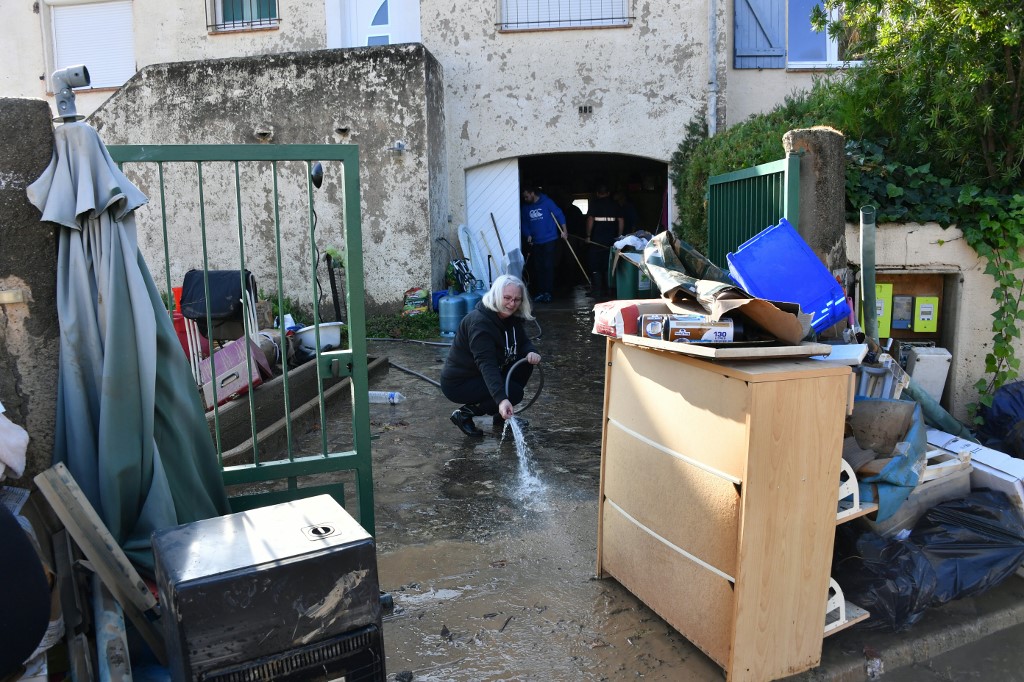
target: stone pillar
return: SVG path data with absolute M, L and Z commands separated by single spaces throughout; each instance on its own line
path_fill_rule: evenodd
M 843 134 L 829 127 L 814 127 L 789 131 L 783 136 L 783 145 L 787 154 L 800 154 L 799 224 L 796 229 L 833 274 L 844 273 L 848 265 L 845 242 L 845 169 L 846 161 Z
M 25 488 L 32 488 L 32 477 L 51 465 L 54 441 L 57 372 L 59 352 L 59 328 L 56 304 L 56 226 L 40 222 L 40 212 L 29 203 L 25 190 L 49 164 L 53 150 L 53 132 L 49 105 L 44 100 L 0 98 L 0 294 L 4 300 L 21 299 L 10 303 L 0 303 L 0 400 L 6 409 L 5 416 L 28 431 L 30 437 L 25 474 L 19 479 L 7 478 L 3 483 Z

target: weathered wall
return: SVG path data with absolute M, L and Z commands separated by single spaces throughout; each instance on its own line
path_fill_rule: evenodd
M 31 488 L 31 478 L 51 465 L 55 416 L 59 330 L 56 306 L 56 231 L 53 225 L 41 223 L 39 212 L 27 200 L 26 189 L 48 165 L 53 151 L 53 135 L 48 104 L 42 100 L 0 98 L 0 290 L 21 290 L 26 303 L 0 305 L 0 399 L 10 420 L 26 428 L 30 437 L 25 476 L 12 484 Z
M 359 146 L 363 256 L 368 311 L 395 309 L 406 289 L 440 280 L 440 271 L 431 272 L 431 241 L 445 227 L 448 214 L 445 149 L 439 131 L 444 125 L 438 93 L 441 87 L 441 68 L 421 44 L 295 53 L 259 57 L 154 65 L 141 71 L 89 118 L 107 144 L 354 144 Z M 297 300 L 309 298 L 308 204 L 302 180 L 289 192 L 288 169 L 282 167 L 281 206 L 285 292 Z M 187 269 L 202 266 L 194 173 L 167 176 L 172 283 L 179 283 Z M 242 210 L 247 261 L 262 289 L 276 290 L 276 258 L 273 247 L 273 208 L 268 191 L 242 194 Z M 236 200 L 229 169 L 219 180 L 211 168 L 205 195 L 213 204 L 206 217 L 212 267 L 238 268 Z M 327 164 L 324 189 L 315 195 L 318 244 L 321 250 L 341 243 L 342 194 Z M 140 210 L 140 247 L 154 272 L 163 272 L 163 247 L 155 189 L 147 186 L 152 205 Z M 407 144 L 404 152 L 392 151 L 396 140 Z M 292 168 L 292 179 L 305 169 Z
M 446 117 L 453 215 L 465 215 L 465 169 L 503 159 L 535 154 L 573 152 L 602 152 L 628 154 L 667 162 L 681 140 L 686 124 L 705 108 L 708 74 L 707 5 L 660 2 L 636 2 L 632 27 L 620 28 L 499 33 L 493 2 L 459 2 L 455 12 L 451 1 L 423 0 L 421 4 L 422 40 L 444 67 Z M 578 106 L 593 106 L 593 114 L 579 114 Z
M 876 235 L 876 268 L 878 272 L 942 273 L 959 276 L 962 280 L 951 344 L 952 363 L 947 387 L 950 391 L 953 415 L 960 420 L 967 420 L 967 405 L 978 400 L 973 384 L 985 375 L 985 355 L 992 345 L 991 314 L 994 304 L 990 298 L 995 284 L 993 278 L 984 272 L 984 263 L 966 243 L 960 231 L 955 228 L 943 229 L 935 223 L 921 224 L 878 224 Z M 846 225 L 847 250 L 850 260 L 859 264 L 860 258 L 859 225 Z M 1017 353 L 1024 353 L 1024 344 L 1017 342 Z
M 3 3 L 3 24 L 0 28 L 0 62 L 4 65 L 0 72 L 0 95 L 12 98 L 42 98 L 46 96 L 46 82 L 40 79 L 46 71 L 42 42 L 42 35 L 39 12 L 33 10 L 35 6 L 34 0 L 17 0 Z
M 847 256 L 845 246 L 845 169 L 847 161 L 845 154 L 844 137 L 839 131 L 826 127 L 790 130 L 783 137 L 783 146 L 787 155 L 800 154 L 800 190 L 798 231 L 831 272 L 836 273 L 847 268 Z

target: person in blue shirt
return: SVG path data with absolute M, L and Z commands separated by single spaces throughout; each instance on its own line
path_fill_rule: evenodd
M 525 184 L 522 189 L 521 232 L 524 243 L 530 245 L 530 261 L 531 287 L 536 293 L 534 301 L 538 303 L 546 303 L 552 300 L 554 273 L 559 238 L 567 238 L 560 226 L 565 225 L 565 216 L 560 208 L 534 185 Z

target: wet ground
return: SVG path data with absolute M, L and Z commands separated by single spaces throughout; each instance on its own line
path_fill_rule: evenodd
M 398 405 L 371 405 L 375 490 L 376 524 L 381 588 L 394 596 L 395 610 L 384 622 L 388 679 L 439 680 L 722 680 L 719 668 L 613 580 L 595 580 L 597 518 L 605 339 L 591 334 L 593 301 L 578 293 L 538 307 L 538 327 L 528 325 L 542 358 L 543 387 L 534 404 L 521 413 L 530 423 L 522 431 L 529 452 L 524 462 L 512 434 L 493 428 L 489 418 L 476 420 L 485 433 L 483 440 L 466 438 L 448 419 L 454 406 L 431 383 L 395 368 L 371 378 L 371 388 L 401 391 L 408 399 Z M 446 347 L 370 341 L 370 354 L 387 356 L 391 362 L 437 380 Z M 527 391 L 527 401 L 541 383 L 536 372 Z
M 593 301 L 579 291 L 538 308 L 537 347 L 543 359 L 543 387 L 534 404 L 523 412 L 528 458 L 518 454 L 512 434 L 493 429 L 489 418 L 476 420 L 485 433 L 484 439 L 467 438 L 447 419 L 454 408 L 433 384 L 397 368 L 397 365 L 437 380 L 446 346 L 370 341 L 370 355 L 387 356 L 392 368 L 371 377 L 371 389 L 398 390 L 408 398 L 398 405 L 371 404 L 377 544 L 381 588 L 393 597 L 395 610 L 383 620 L 389 681 L 587 680 L 724 681 L 723 671 L 615 581 L 595 579 L 598 495 L 604 372 L 604 338 L 591 334 Z M 853 628 L 825 640 L 821 666 L 793 680 L 947 680 L 970 679 L 1024 680 L 1024 649 L 987 636 L 1024 620 L 1024 582 L 1015 576 L 989 593 L 934 609 L 909 632 L 897 634 Z M 959 645 L 974 646 L 968 656 L 980 663 L 952 663 Z M 536 373 L 527 392 L 528 401 L 541 382 Z

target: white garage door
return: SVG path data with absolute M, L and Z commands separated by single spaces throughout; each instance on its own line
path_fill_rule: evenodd
M 521 249 L 520 228 L 520 200 L 518 159 L 510 159 L 466 170 L 466 225 L 473 242 L 473 250 L 477 251 L 477 256 L 470 255 L 475 276 L 487 286 L 502 272 L 503 254 L 513 249 Z M 488 275 L 488 255 L 490 255 L 490 275 Z

